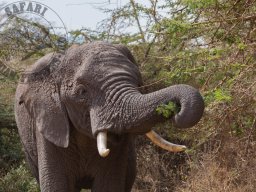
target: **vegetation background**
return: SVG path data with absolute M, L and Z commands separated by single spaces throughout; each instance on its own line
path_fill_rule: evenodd
M 74 43 L 79 44 L 97 40 L 102 40 L 125 44 L 130 48 L 138 63 L 143 76 L 144 86 L 140 88 L 142 92 L 148 92 L 174 84 L 182 83 L 191 85 L 199 89 L 204 98 L 206 106 L 204 115 L 199 124 L 190 129 L 176 129 L 169 123 L 161 124 L 156 127 L 159 133 L 170 141 L 187 145 L 190 149 L 183 153 L 171 154 L 155 146 L 142 136 L 137 139 L 138 176 L 132 191 L 137 192 L 166 192 L 170 191 L 181 192 L 217 192 L 221 191 L 230 192 L 253 192 L 256 188 L 256 0 L 148 0 L 147 6 L 138 3 L 134 0 L 130 0 L 127 4 L 115 9 L 100 8 L 105 12 L 112 13 L 110 17 L 100 23 L 96 31 L 84 28 L 69 32 L 70 37 L 68 46 Z M 39 190 L 37 185 L 26 166 L 14 118 L 13 105 L 15 89 L 19 76 L 10 66 L 15 67 L 23 65 L 29 65 L 43 55 L 56 48 L 49 41 L 57 36 L 50 34 L 40 26 L 25 20 L 13 19 L 13 27 L 1 30 L 0 41 L 0 66 L 1 70 L 0 81 L 0 192 L 34 192 Z M 20 62 L 10 63 L 15 59 Z M 8 67 L 3 63 L 9 63 Z

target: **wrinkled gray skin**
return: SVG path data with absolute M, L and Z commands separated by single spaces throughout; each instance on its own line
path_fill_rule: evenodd
M 56 54 L 52 57 L 61 61 L 49 63 L 52 54 L 43 57 L 31 67 L 32 73 L 23 76 L 17 88 L 16 95 L 15 111 L 17 124 L 28 162 L 33 174 L 40 184 L 41 192 L 51 192 L 55 191 L 66 192 L 80 191 L 81 188 L 91 188 L 93 192 L 131 192 L 136 173 L 136 159 L 134 149 L 134 139 L 136 134 L 143 134 L 149 131 L 156 122 L 163 121 L 162 117 L 157 116 L 155 110 L 158 105 L 172 101 L 181 105 L 181 112 L 171 119 L 177 127 L 191 127 L 199 121 L 203 113 L 204 105 L 202 98 L 197 90 L 187 85 L 177 85 L 144 95 L 139 92 L 137 88 L 142 85 L 140 73 L 133 57 L 126 47 L 102 42 L 97 42 L 69 48 L 66 55 Z M 106 158 L 100 157 L 97 150 L 95 138 L 98 132 L 104 130 L 108 132 L 108 147 L 111 152 Z

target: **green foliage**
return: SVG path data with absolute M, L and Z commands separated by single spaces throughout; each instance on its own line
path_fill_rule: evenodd
M 218 89 L 214 91 L 214 97 L 217 102 L 230 102 L 232 99 L 232 97 L 226 92 L 220 89 Z
M 24 155 L 22 151 L 21 150 L 21 146 L 17 130 L 10 129 L 4 128 L 0 128 L 0 171 L 2 174 L 6 172 L 10 169 L 10 166 L 16 166 L 24 159 Z
M 3 177 L 0 181 L 0 192 L 39 192 L 39 189 L 36 181 L 31 175 L 27 168 L 25 166 L 24 161 L 20 166 L 14 169 L 14 168 Z
M 181 0 L 181 1 L 184 5 L 188 6 L 188 8 L 193 10 L 198 9 L 210 7 L 215 5 L 218 1 L 216 0 Z
M 224 91 L 224 90 L 218 88 L 218 89 L 205 93 L 204 99 L 206 104 L 207 105 L 215 103 L 217 104 L 218 103 L 230 103 L 232 101 L 232 97 L 228 91 Z
M 239 43 L 238 45 L 238 49 L 242 51 L 243 50 L 245 50 L 246 46 L 244 43 Z
M 161 115 L 166 118 L 169 118 L 174 115 L 180 111 L 180 108 L 175 103 L 170 101 L 170 102 L 167 103 L 169 104 L 162 104 L 157 107 L 156 111 L 158 115 Z
M 2 127 L 7 128 L 5 127 L 11 128 L 15 127 L 15 123 L 13 107 L 13 99 L 15 92 L 16 82 L 16 78 L 10 78 L 3 76 L 0 75 L 0 91 L 1 89 L 0 96 L 0 130 L 1 128 Z

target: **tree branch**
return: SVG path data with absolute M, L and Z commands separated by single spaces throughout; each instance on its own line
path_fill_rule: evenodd
M 143 30 L 142 29 L 138 16 L 137 10 L 135 4 L 134 0 L 130 0 L 130 2 L 132 6 L 135 20 L 136 20 L 137 24 L 138 27 L 140 32 L 142 41 L 145 43 L 146 42 Z

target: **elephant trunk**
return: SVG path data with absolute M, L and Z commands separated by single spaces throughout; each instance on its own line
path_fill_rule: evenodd
M 199 92 L 194 88 L 190 86 L 180 84 L 182 85 L 176 85 L 151 93 L 143 95 L 141 94 L 136 94 L 131 100 L 130 104 L 130 108 L 135 109 L 133 115 L 134 119 L 133 120 L 135 124 L 140 124 L 151 119 L 153 119 L 156 115 L 156 110 L 158 106 L 162 104 L 166 104 L 171 101 L 175 103 L 180 106 L 180 110 L 177 114 L 172 117 L 172 119 L 174 126 L 182 128 L 186 128 L 194 126 L 198 122 L 202 116 L 204 109 L 204 103 L 202 98 Z
M 199 91 L 189 85 L 176 85 L 148 94 L 142 94 L 135 90 L 129 90 L 129 94 L 122 92 L 125 96 L 118 100 L 120 101 L 117 108 L 113 107 L 111 113 L 103 112 L 100 107 L 95 107 L 90 111 L 91 121 L 93 132 L 98 137 L 98 146 L 99 154 L 104 157 L 108 155 L 109 151 L 106 146 L 106 132 L 114 132 L 118 133 L 125 132 L 144 133 L 157 145 L 167 150 L 177 152 L 182 151 L 187 147 L 180 145 L 176 145 L 163 140 L 155 133 L 151 131 L 153 125 L 162 119 L 156 112 L 157 107 L 162 104 L 166 104 L 171 101 L 180 106 L 180 111 L 171 118 L 176 127 L 186 128 L 194 126 L 201 118 L 204 110 L 204 103 Z M 104 116 L 104 114 L 113 114 L 110 116 Z

